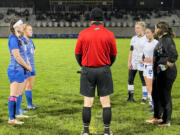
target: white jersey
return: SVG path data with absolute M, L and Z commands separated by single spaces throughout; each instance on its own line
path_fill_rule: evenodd
M 144 46 L 147 41 L 147 39 L 145 35 L 141 37 L 140 37 L 136 35 L 137 36 L 132 37 L 131 42 L 131 46 L 133 46 L 132 61 L 131 60 L 132 65 L 132 69 L 136 70 L 143 71 L 143 67 L 140 63 L 139 61 L 142 60 Z
M 151 41 L 147 41 L 145 44 L 143 51 L 144 57 L 147 58 L 153 59 L 153 55 L 154 49 L 158 43 L 158 41 L 154 39 L 154 40 L 150 42 Z M 153 65 L 149 63 L 144 63 L 144 71 L 143 75 L 148 78 L 151 79 L 153 78 L 153 66 L 152 68 Z
M 153 55 L 154 49 L 158 42 L 158 41 L 154 39 L 154 40 L 150 42 L 150 41 L 147 40 L 145 43 L 143 51 L 144 57 L 147 58 L 153 59 Z M 146 64 L 146 63 L 145 62 L 145 64 Z

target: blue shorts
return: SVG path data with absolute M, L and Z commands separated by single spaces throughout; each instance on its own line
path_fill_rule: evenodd
M 36 75 L 36 71 L 29 72 L 31 73 L 31 76 L 35 76 Z
M 21 83 L 23 83 L 25 79 L 25 77 L 24 70 L 15 70 L 9 69 L 7 70 L 9 81 L 10 79 L 10 83 L 16 82 Z
M 25 79 L 29 78 L 29 77 L 37 75 L 36 74 L 36 72 L 34 71 L 32 72 L 27 72 L 25 76 Z

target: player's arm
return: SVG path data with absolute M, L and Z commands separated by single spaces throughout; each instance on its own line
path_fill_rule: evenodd
M 152 64 L 153 63 L 153 59 L 149 58 L 144 58 L 144 62 Z
M 77 40 L 75 51 L 75 57 L 77 61 L 77 63 L 81 66 L 82 66 L 81 62 L 82 64 L 82 43 L 80 35 L 79 36 Z
M 35 52 L 36 48 L 33 42 L 31 43 L 33 43 L 34 53 L 35 54 L 36 50 Z
M 28 57 L 27 59 L 27 63 L 31 68 L 31 64 Z
M 171 39 L 167 39 L 167 55 L 168 53 L 167 65 L 170 67 L 172 67 L 177 60 L 178 58 L 178 53 L 176 49 L 176 46 L 173 40 Z
M 134 49 L 134 44 L 133 46 L 134 42 L 134 38 L 132 38 L 131 41 L 130 46 L 130 50 L 128 58 L 128 68 L 131 69 L 132 67 L 132 62 L 131 64 L 132 60 L 132 56 Z
M 111 42 L 110 40 L 111 45 L 110 56 L 111 65 L 109 66 L 112 66 L 116 59 L 117 51 L 116 42 L 115 37 L 112 32 L 111 37 Z
M 165 56 L 167 57 L 162 57 L 158 60 L 158 64 L 169 65 L 167 66 L 172 67 L 178 58 L 178 55 L 174 41 L 172 39 L 168 38 L 167 40 L 166 38 L 166 43 L 164 43 L 164 46 L 163 46 L 165 50 Z
M 19 49 L 14 49 L 13 48 L 12 53 L 17 62 L 21 65 L 26 69 L 29 71 L 32 71 L 31 66 L 30 66 L 27 64 L 26 63 L 23 59 L 20 54 Z
M 132 62 L 131 64 L 132 59 L 133 47 L 132 45 L 131 47 L 128 58 L 128 68 L 131 69 L 132 67 Z

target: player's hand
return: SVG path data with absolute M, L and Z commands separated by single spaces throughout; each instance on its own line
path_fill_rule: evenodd
M 153 63 L 152 59 L 150 58 L 145 58 L 144 61 L 148 63 Z
M 145 62 L 142 60 L 139 61 L 141 65 L 142 64 Z
M 30 65 L 28 65 L 26 69 L 30 72 L 32 72 L 32 69 Z
M 128 62 L 128 69 L 132 69 L 132 63 L 130 62 Z
M 174 65 L 175 64 L 167 61 L 168 68 L 169 67 L 173 67 Z

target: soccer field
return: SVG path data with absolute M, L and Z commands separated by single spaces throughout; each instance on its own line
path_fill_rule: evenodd
M 28 112 L 27 114 L 33 117 L 22 120 L 26 123 L 21 126 L 13 126 L 7 124 L 8 118 L 8 109 L 7 105 L 9 94 L 9 83 L 6 72 L 10 57 L 9 54 L 7 44 L 7 39 L 0 39 L 0 135 L 79 135 L 83 127 L 81 118 L 81 114 L 83 103 L 83 98 L 79 93 L 80 75 L 76 73 L 80 68 L 76 62 L 74 52 L 76 41 L 75 39 L 34 39 L 36 50 L 35 58 L 36 62 L 36 70 L 37 74 L 33 92 L 33 101 L 35 105 L 40 106 L 38 110 Z M 173 88 L 172 95 L 173 93 L 173 105 L 172 126 L 160 128 L 155 125 L 149 125 L 145 124 L 145 120 L 152 117 L 145 109 L 149 105 L 141 105 L 140 103 L 142 95 L 142 89 L 138 73 L 135 82 L 135 103 L 127 103 L 127 85 L 128 73 L 127 64 L 130 39 L 117 39 L 118 55 L 115 64 L 111 67 L 114 83 L 114 93 L 111 97 L 112 110 L 113 114 L 111 128 L 115 135 L 180 135 L 180 73 L 179 73 Z M 92 111 L 92 116 L 90 128 L 91 135 L 100 135 L 103 133 L 104 127 L 102 119 L 102 109 L 98 97 L 96 97 Z M 175 40 L 179 54 L 180 54 L 180 39 L 175 39 Z M 24 95 L 22 105 L 25 110 L 26 104 L 25 97 Z M 180 60 L 178 60 L 177 65 L 178 69 L 180 69 Z

